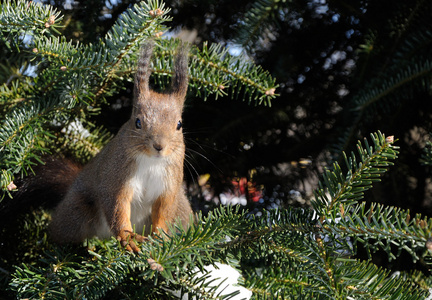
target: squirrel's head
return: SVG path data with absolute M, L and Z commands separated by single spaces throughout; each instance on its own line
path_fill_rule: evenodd
M 149 87 L 149 78 L 151 73 L 150 64 L 154 44 L 152 40 L 143 46 L 141 52 L 138 62 L 138 69 L 135 77 L 133 111 L 129 123 L 134 151 L 154 157 L 163 157 L 180 153 L 184 154 L 184 146 L 182 128 L 182 112 L 188 85 L 188 48 L 181 44 L 178 48 L 174 58 L 173 75 L 170 89 L 164 92 L 156 92 Z

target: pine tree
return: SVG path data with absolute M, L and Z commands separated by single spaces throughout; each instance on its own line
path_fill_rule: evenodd
M 133 298 L 164 299 L 176 298 L 173 291 L 203 299 L 228 299 L 235 296 L 219 294 L 206 279 L 210 275 L 205 266 L 223 262 L 241 270 L 243 277 L 242 285 L 253 291 L 254 298 L 313 299 L 426 299 L 431 285 L 430 276 L 417 271 L 394 274 L 372 262 L 375 251 L 384 251 L 389 259 L 398 259 L 404 252 L 428 268 L 432 249 L 430 238 L 431 220 L 419 215 L 412 216 L 408 210 L 363 202 L 365 193 L 393 164 L 400 152 L 392 137 L 377 132 L 356 145 L 357 153 L 342 154 L 344 165 L 335 164 L 325 171 L 310 208 L 291 208 L 266 211 L 259 217 L 238 208 L 221 207 L 204 216 L 200 213 L 197 223 L 185 231 L 178 228 L 178 234 L 169 237 L 161 233 L 142 245 L 142 254 L 133 255 L 125 251 L 115 239 L 105 241 L 90 239 L 79 249 L 55 246 L 48 242 L 45 235 L 48 217 L 44 211 L 37 212 L 17 230 L 17 239 L 3 242 L 14 247 L 20 257 L 9 260 L 2 255 L 0 274 L 10 297 L 39 299 L 128 299 Z M 5 1 L 0 7 L 1 42 L 12 59 L 10 65 L 16 74 L 4 76 L 0 90 L 2 113 L 2 126 L 0 130 L 0 162 L 2 170 L 1 184 L 4 191 L 13 197 L 13 177 L 27 174 L 43 155 L 65 147 L 83 161 L 88 160 L 111 136 L 101 127 L 95 127 L 90 118 L 110 95 L 121 89 L 123 80 L 131 80 L 137 52 L 142 41 L 167 30 L 168 10 L 160 1 L 141 2 L 122 15 L 103 39 L 94 44 L 75 44 L 60 36 L 61 15 L 49 6 L 21 1 Z M 276 81 L 261 68 L 249 62 L 243 57 L 231 57 L 220 45 L 204 46 L 191 49 L 190 90 L 205 99 L 210 94 L 221 96 L 228 94 L 256 104 L 269 104 L 275 96 Z M 153 70 L 155 82 L 162 86 L 167 84 L 171 75 L 171 55 L 178 41 L 161 39 L 158 44 Z M 81 123 L 89 132 L 85 136 L 67 128 Z M 355 257 L 361 247 L 366 249 L 371 258 L 362 259 Z M 426 151 L 424 161 L 430 163 L 430 157 Z

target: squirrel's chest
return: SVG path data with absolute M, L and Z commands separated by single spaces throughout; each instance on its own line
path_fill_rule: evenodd
M 133 196 L 131 204 L 131 220 L 132 224 L 140 223 L 145 219 L 150 217 L 152 205 L 159 196 L 165 192 L 167 185 L 167 173 L 165 161 L 161 158 L 155 157 L 155 158 L 144 155 L 139 155 L 136 159 L 136 168 L 134 173 L 132 173 L 129 181 L 129 185 L 133 192 Z

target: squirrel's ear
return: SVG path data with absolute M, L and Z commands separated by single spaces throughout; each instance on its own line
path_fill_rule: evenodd
M 186 95 L 188 87 L 188 59 L 189 47 L 185 44 L 182 41 L 177 49 L 176 54 L 174 60 L 174 72 L 171 84 L 171 93 L 180 100 L 183 101 Z
M 150 89 L 149 87 L 150 67 L 151 59 L 154 46 L 154 41 L 155 40 L 151 39 L 144 44 L 141 49 L 139 58 L 137 71 L 135 77 L 135 82 L 134 87 L 135 99 L 140 95 L 147 95 Z

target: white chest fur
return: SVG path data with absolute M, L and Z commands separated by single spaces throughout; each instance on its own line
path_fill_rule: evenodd
M 153 202 L 166 190 L 166 161 L 160 157 L 150 157 L 146 155 L 138 155 L 136 158 L 136 168 L 135 173 L 133 173 L 129 182 L 130 187 L 133 191 L 133 197 L 131 205 L 131 221 L 133 227 L 135 225 L 136 232 L 141 234 L 142 227 L 151 215 L 151 210 Z

